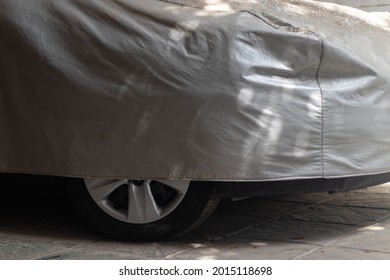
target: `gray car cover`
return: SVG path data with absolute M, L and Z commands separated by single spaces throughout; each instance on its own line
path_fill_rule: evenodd
M 87 177 L 255 181 L 316 178 L 334 178 L 390 172 L 390 28 L 388 15 L 367 13 L 338 5 L 308 1 L 248 0 L 223 1 L 219 0 L 141 0 L 0 0 L 0 172 L 8 172 Z

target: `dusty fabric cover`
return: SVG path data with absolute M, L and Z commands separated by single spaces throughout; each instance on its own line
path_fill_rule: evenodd
M 264 180 L 339 177 L 390 172 L 390 33 L 388 15 L 373 15 L 353 9 L 330 4 L 307 1 L 231 1 L 209 0 L 200 1 L 114 0 L 0 0 L 0 171 L 87 177 L 196 179 L 215 180 Z

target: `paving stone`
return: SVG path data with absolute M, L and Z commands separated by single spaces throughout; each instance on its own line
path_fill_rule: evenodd
M 344 196 L 335 199 L 330 201 L 324 202 L 324 204 L 327 204 L 343 206 L 355 206 L 386 209 L 390 210 L 390 193 L 349 193 Z
M 0 215 L 0 239 L 4 236 L 19 232 L 25 231 L 31 229 L 35 227 L 42 226 L 49 222 L 45 219 L 42 219 L 38 216 L 34 215 L 33 219 L 30 217 L 9 217 L 11 216 L 1 217 Z
M 386 217 L 386 218 L 377 223 L 373 224 L 369 226 L 367 226 L 367 228 L 372 229 L 390 229 L 390 217 Z
M 236 238 L 274 241 L 287 242 L 292 242 L 301 243 L 322 245 L 334 240 L 338 239 L 354 230 L 358 229 L 358 227 L 338 224 L 310 222 L 284 219 L 264 224 L 238 234 L 233 237 Z
M 350 225 L 354 225 L 365 226 L 370 225 L 377 222 L 381 219 L 387 216 L 390 212 L 389 210 L 381 209 L 376 209 L 357 207 L 353 207 L 351 206 L 347 207 L 335 205 L 314 205 L 304 210 L 296 212 L 290 215 L 289 218 L 304 221 L 320 222 L 329 223 L 336 223 Z
M 86 243 L 90 243 L 103 237 L 85 225 L 74 222 L 68 224 L 62 221 L 58 224 L 45 226 L 5 236 L 0 239 L 0 259 L 36 259 L 59 251 L 63 251 Z
M 299 202 L 309 204 L 313 204 L 320 203 L 324 201 L 327 201 L 332 200 L 345 195 L 347 193 L 336 193 L 330 194 L 327 192 L 322 192 L 318 193 L 311 193 L 295 195 L 277 196 L 266 198 L 268 200 L 274 201 L 295 202 Z
M 389 259 L 389 247 L 390 213 L 387 201 L 390 195 L 389 184 L 368 189 L 332 195 L 324 193 L 264 198 L 252 198 L 235 202 L 226 200 L 211 218 L 201 227 L 173 241 L 157 243 L 131 243 L 108 240 L 84 223 L 63 190 L 39 188 L 14 188 L 5 190 L 7 199 L 0 205 L 0 259 L 189 259 L 289 259 L 299 257 L 305 259 Z
M 112 240 L 102 240 L 96 242 L 90 243 L 83 246 L 67 250 L 42 257 L 44 259 L 72 259 L 76 260 L 89 259 L 125 259 L 129 260 L 146 259 L 162 259 L 169 255 L 191 248 L 189 243 L 182 247 L 182 244 L 173 242 L 171 243 L 167 242 L 161 243 L 138 243 L 124 242 Z
M 131 253 L 126 253 L 109 250 L 103 250 L 95 249 L 91 250 L 77 249 L 78 250 L 73 250 L 51 254 L 44 256 L 39 259 L 44 260 L 136 260 L 151 259 L 139 254 L 135 255 Z
M 343 239 L 339 240 L 332 244 L 332 246 L 337 247 L 350 248 L 370 251 L 374 251 L 388 253 L 390 254 L 390 229 L 388 229 L 377 227 L 367 227 L 357 230 L 354 234 Z
M 238 215 L 246 217 L 271 218 L 275 218 L 286 215 L 303 208 L 307 207 L 307 204 L 303 203 L 288 202 L 280 201 L 271 201 L 261 198 L 251 198 L 233 202 L 228 201 L 218 207 L 216 213 L 223 213 L 227 215 Z
M 303 255 L 302 257 L 296 258 L 302 260 L 390 260 L 390 253 L 375 252 L 368 250 L 360 250 L 347 248 L 333 247 L 324 247 L 320 249 L 308 254 Z
M 390 183 L 387 183 L 383 184 L 364 189 L 354 190 L 353 192 L 371 193 L 373 193 L 390 194 Z
M 254 226 L 260 223 L 266 222 L 268 220 L 267 218 L 246 216 L 242 215 L 234 214 L 226 214 L 216 213 L 208 220 L 194 231 L 193 234 L 198 234 L 199 236 L 203 236 L 207 240 L 230 235 L 234 233 Z
M 256 240 L 229 238 L 205 245 L 202 247 L 188 251 L 182 254 L 176 255 L 173 259 L 184 259 L 207 260 L 222 260 L 227 259 L 248 260 L 253 259 L 260 260 L 265 259 L 269 260 L 286 259 L 291 259 L 317 247 L 313 245 L 282 242 L 277 242 Z

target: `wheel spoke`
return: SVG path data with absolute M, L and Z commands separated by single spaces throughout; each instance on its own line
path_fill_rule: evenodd
M 158 181 L 160 184 L 150 186 L 153 181 L 149 180 L 142 181 L 138 180 L 135 181 L 126 179 L 84 179 L 85 184 L 94 201 L 109 215 L 119 220 L 130 223 L 139 224 L 144 224 L 153 222 L 161 219 L 173 211 L 181 202 L 188 190 L 191 181 L 164 180 Z M 152 189 L 157 199 L 161 199 L 161 195 L 168 195 L 167 199 L 164 203 L 158 204 L 153 195 Z M 124 189 L 119 192 L 115 192 L 119 187 L 126 184 L 128 192 Z M 172 193 L 169 189 L 165 189 L 161 184 L 176 191 L 176 193 Z M 127 201 L 120 201 L 121 197 L 127 199 Z M 110 196 L 114 191 L 115 195 Z
M 161 209 L 157 204 L 155 200 L 151 191 L 150 185 L 150 181 L 145 181 L 142 186 L 137 186 L 133 184 L 129 184 L 129 197 L 128 214 L 127 221 L 134 223 L 146 223 L 149 221 L 160 219 L 161 215 Z
M 176 190 L 177 192 L 181 194 L 185 194 L 187 191 L 190 184 L 190 181 L 168 180 L 160 180 L 157 182 L 159 182 L 172 188 Z
M 105 199 L 114 191 L 119 187 L 124 184 L 128 184 L 128 180 L 126 179 L 116 180 L 112 180 L 106 179 L 108 180 L 96 179 L 86 179 L 85 181 L 89 192 L 96 202 L 100 203 Z

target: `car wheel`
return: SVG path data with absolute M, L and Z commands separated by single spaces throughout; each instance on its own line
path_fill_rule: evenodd
M 77 208 L 88 222 L 102 232 L 114 238 L 132 241 L 159 241 L 176 237 L 192 229 L 200 224 L 211 214 L 218 204 L 220 199 L 216 197 L 213 187 L 208 183 L 168 180 L 139 180 L 117 179 L 69 179 L 67 183 L 69 192 Z

